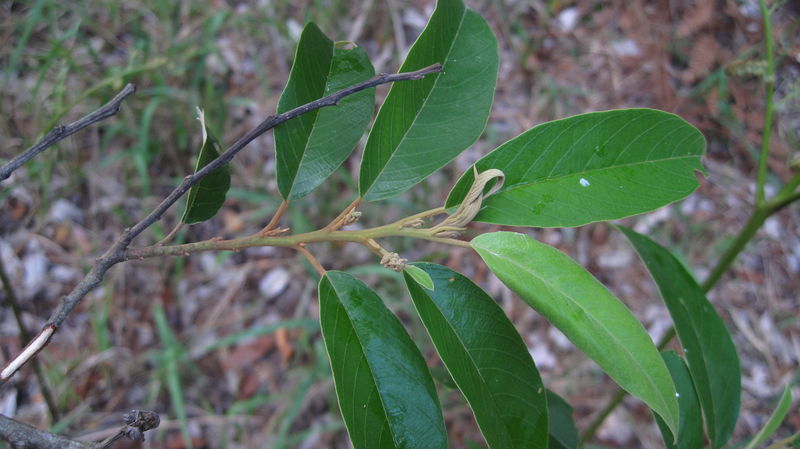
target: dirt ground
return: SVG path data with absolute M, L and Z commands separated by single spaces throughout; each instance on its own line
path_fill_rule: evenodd
M 0 256 L 20 300 L 29 330 L 36 330 L 97 256 L 190 172 L 200 140 L 193 107 L 201 106 L 229 143 L 273 112 L 290 68 L 296 39 L 305 20 L 314 20 L 333 39 L 355 41 L 369 52 L 377 71 L 394 71 L 433 10 L 433 0 L 226 1 L 207 2 L 0 2 L 0 158 L 7 159 L 32 144 L 52 124 L 72 121 L 105 102 L 129 81 L 138 87 L 119 115 L 62 142 L 0 184 Z M 345 448 L 350 446 L 335 403 L 330 372 L 317 325 L 316 272 L 294 252 L 270 247 L 238 252 L 126 263 L 112 269 L 102 286 L 88 295 L 40 357 L 62 416 L 51 418 L 32 369 L 26 368 L 0 391 L 0 412 L 39 427 L 85 439 L 101 439 L 117 430 L 122 413 L 136 407 L 160 411 L 163 425 L 142 444 L 147 448 Z M 467 0 L 490 24 L 499 40 L 501 63 L 493 111 L 484 136 L 453 163 L 398 199 L 363 206 L 365 227 L 441 205 L 454 180 L 480 156 L 534 124 L 583 112 L 625 107 L 650 107 L 676 113 L 700 129 L 708 140 L 707 171 L 697 192 L 681 202 L 624 222 L 672 249 L 702 281 L 744 224 L 753 205 L 757 151 L 763 131 L 763 30 L 756 0 L 563 1 Z M 770 218 L 709 296 L 733 334 L 742 364 L 742 407 L 735 438 L 751 437 L 763 426 L 785 384 L 800 381 L 800 208 L 796 203 Z M 469 276 L 496 297 L 525 339 L 547 385 L 572 404 L 579 429 L 586 426 L 615 390 L 613 383 L 557 331 L 492 277 L 477 255 L 465 249 L 398 240 L 386 243 L 405 257 L 444 263 Z M 571 255 L 623 300 L 657 340 L 670 326 L 669 317 L 647 272 L 623 237 L 604 224 L 568 229 L 521 230 Z M 213 219 L 180 232 L 178 239 L 188 241 L 247 235 L 263 227 L 278 205 L 272 136 L 259 138 L 233 162 L 234 184 L 223 210 Z M 800 5 L 788 0 L 776 9 L 773 27 L 777 58 L 776 115 L 769 162 L 768 195 L 791 177 L 800 139 Z M 432 365 L 439 364 L 399 280 L 362 247 L 324 244 L 311 248 L 326 268 L 351 271 L 376 289 L 406 324 Z M 322 227 L 352 200 L 359 159 L 353 156 L 321 189 L 292 205 L 283 224 L 298 232 Z M 608 419 L 594 442 L 613 448 L 662 447 L 652 416 L 641 402 L 629 397 Z M 441 394 L 452 448 L 485 447 L 466 404 L 456 391 Z M 6 360 L 24 344 L 9 308 L 0 311 L 0 347 Z M 156 243 L 175 223 L 182 208 L 175 207 L 134 245 Z M 798 400 L 776 436 L 785 437 L 800 430 Z M 378 88 L 379 102 L 388 90 Z

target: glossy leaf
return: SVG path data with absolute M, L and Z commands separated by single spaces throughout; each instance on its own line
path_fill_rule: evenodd
M 576 226 L 598 221 L 617 219 L 653 210 L 687 196 L 698 187 L 695 171 L 704 171 L 699 158 L 704 154 L 706 145 L 701 133 L 678 116 L 660 111 L 645 109 L 630 109 L 588 113 L 541 124 L 505 143 L 475 163 L 479 172 L 492 168 L 501 170 L 505 175 L 505 183 L 499 191 L 486 199 L 475 221 L 518 226 L 553 227 Z M 469 167 L 451 192 L 446 203 L 448 207 L 456 206 L 463 200 L 474 178 L 473 169 Z
M 222 206 L 231 183 L 230 166 L 226 164 L 213 171 L 191 187 L 188 194 L 187 203 L 182 219 L 183 223 L 190 224 L 204 221 L 213 217 Z M 220 144 L 205 123 L 204 115 L 202 111 L 198 109 L 199 119 L 201 123 L 203 136 L 202 143 L 195 170 L 196 172 L 215 160 L 221 153 Z
M 346 97 L 335 106 L 313 110 L 275 127 L 276 164 L 279 190 L 284 199 L 291 200 L 305 196 L 322 183 L 351 153 L 368 126 L 373 110 L 375 99 L 375 89 L 371 88 Z M 308 23 L 302 32 L 289 78 L 278 105 L 277 112 L 282 113 L 372 77 L 374 70 L 365 52 L 360 48 L 345 49 L 327 38 L 314 23 Z
M 548 389 L 546 392 L 549 418 L 549 449 L 577 449 L 579 442 L 579 436 L 577 428 L 572 415 L 573 411 L 572 407 L 562 398 L 552 391 Z
M 783 421 L 790 409 L 792 401 L 792 396 L 791 391 L 792 385 L 788 384 L 785 388 L 773 412 L 765 425 L 748 444 L 744 449 L 756 449 L 773 435 Z
M 321 330 L 330 359 L 336 391 L 342 415 L 355 449 L 389 449 L 420 448 L 441 449 L 447 447 L 447 439 L 440 407 L 433 382 L 424 359 L 398 319 L 386 307 L 376 293 L 360 281 L 346 273 L 330 271 L 320 280 L 319 289 Z
M 676 332 L 680 340 L 705 418 L 707 433 L 714 447 L 721 447 L 729 440 L 738 418 L 740 404 L 741 384 L 740 364 L 735 346 L 725 325 L 692 276 L 680 262 L 667 250 L 645 236 L 620 226 L 620 230 L 626 235 L 646 265 L 657 285 L 673 320 Z
M 492 103 L 498 68 L 498 48 L 496 39 L 484 19 L 464 6 L 461 0 L 439 0 L 430 21 L 411 49 L 400 69 L 401 72 L 417 70 L 439 62 L 444 66 L 441 73 L 426 76 L 424 79 L 394 83 L 381 107 L 366 144 L 360 172 L 360 195 L 370 201 L 392 197 L 406 190 L 449 162 L 478 138 L 484 129 Z
M 679 429 L 679 434 L 676 442 L 673 434 L 657 414 L 656 421 L 660 430 L 667 449 L 701 449 L 704 445 L 704 437 L 701 407 L 687 366 L 677 353 L 673 351 L 664 351 L 662 356 L 669 370 L 677 389 L 680 416 Z
M 409 273 L 405 275 L 406 283 L 416 308 L 442 360 L 458 387 L 469 403 L 481 431 L 491 449 L 528 448 L 546 448 L 548 439 L 547 404 L 543 385 L 535 365 L 524 342 L 502 310 L 492 298 L 466 277 L 443 266 L 427 263 L 415 263 L 417 267 L 429 275 L 434 285 L 433 290 L 422 287 Z
M 665 364 L 644 328 L 624 305 L 587 271 L 563 253 L 522 234 L 506 232 L 495 232 L 481 235 L 472 240 L 471 244 L 498 278 L 531 306 L 563 332 L 573 343 L 595 362 L 624 389 L 642 400 L 665 420 L 674 432 L 678 427 L 678 407 L 675 388 Z

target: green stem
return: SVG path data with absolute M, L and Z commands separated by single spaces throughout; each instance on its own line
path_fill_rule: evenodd
M 760 9 L 762 14 L 765 38 L 765 50 L 767 62 L 767 72 L 765 78 L 765 109 L 762 141 L 759 156 L 755 208 L 744 227 L 723 254 L 707 278 L 701 285 L 701 291 L 708 293 L 729 268 L 758 230 L 769 217 L 794 201 L 800 199 L 800 192 L 795 191 L 800 184 L 800 174 L 796 175 L 770 200 L 766 200 L 764 189 L 767 173 L 767 164 L 774 110 L 775 63 L 770 13 L 765 0 L 759 0 Z M 627 394 L 624 390 L 618 389 L 607 404 L 596 416 L 582 434 L 579 447 L 592 438 L 603 422 L 618 405 Z M 662 350 L 677 335 L 673 326 L 662 338 L 657 349 Z
M 760 206 L 756 207 L 744 227 L 723 254 L 707 278 L 700 286 L 703 293 L 708 293 L 730 267 L 767 218 L 800 197 L 797 192 L 787 192 L 785 188 L 776 197 Z M 614 395 L 600 412 L 596 416 L 581 435 L 581 444 L 591 439 L 607 417 L 621 402 L 620 395 L 623 399 L 628 393 L 618 388 Z M 676 335 L 675 327 L 671 327 L 658 343 L 657 347 L 659 351 L 664 349 Z
M 601 410 L 587 427 L 580 435 L 580 441 L 578 447 L 582 447 L 587 441 L 594 437 L 595 434 L 605 420 L 617 406 L 619 406 L 627 395 L 627 391 L 620 389 L 619 387 L 602 411 Z
M 767 71 L 765 78 L 766 101 L 763 126 L 761 148 L 759 155 L 758 173 L 756 195 L 756 205 L 761 204 L 765 202 L 765 196 L 764 189 L 767 173 L 767 163 L 770 144 L 771 132 L 774 110 L 773 100 L 775 83 L 775 64 L 773 46 L 772 28 L 770 17 L 770 12 L 765 0 L 759 0 L 759 5 L 763 21 L 765 44 L 765 50 L 767 62 Z
M 126 251 L 125 259 L 142 259 L 154 257 L 173 256 L 184 256 L 197 252 L 226 250 L 237 251 L 245 248 L 266 246 L 295 248 L 309 243 L 342 241 L 359 243 L 366 246 L 368 241 L 386 237 L 409 237 L 464 247 L 471 247 L 468 242 L 451 238 L 445 238 L 433 236 L 428 233 L 428 229 L 406 228 L 402 224 L 408 220 L 407 218 L 391 224 L 363 230 L 345 230 L 329 231 L 325 228 L 316 231 L 300 234 L 284 236 L 273 236 L 257 234 L 236 239 L 228 240 L 215 239 L 199 242 L 180 245 L 162 246 L 152 246 L 140 248 L 133 248 Z M 430 214 L 435 209 L 422 214 Z

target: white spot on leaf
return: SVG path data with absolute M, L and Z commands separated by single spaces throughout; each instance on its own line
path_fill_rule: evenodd
M 590 182 L 586 179 L 584 178 L 580 178 L 579 182 L 582 187 L 586 187 L 590 186 Z

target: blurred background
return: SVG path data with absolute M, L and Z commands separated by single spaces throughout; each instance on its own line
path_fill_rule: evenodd
M 55 124 L 71 122 L 108 101 L 129 81 L 138 87 L 118 115 L 62 141 L 0 184 L 0 257 L 19 297 L 28 329 L 35 330 L 122 229 L 140 220 L 193 169 L 201 135 L 194 108 L 199 105 L 223 142 L 230 143 L 275 110 L 303 23 L 313 20 L 331 39 L 354 41 L 368 52 L 378 73 L 395 71 L 434 8 L 433 0 L 87 1 L 34 0 L 26 2 L 0 1 L 0 157 L 7 160 L 27 148 Z M 40 357 L 59 412 L 51 417 L 30 366 L 0 391 L 0 412 L 39 427 L 85 439 L 102 439 L 118 429 L 122 413 L 137 407 L 160 412 L 162 427 L 148 434 L 143 448 L 349 448 L 335 400 L 327 359 L 317 326 L 316 273 L 295 251 L 260 247 L 236 253 L 204 253 L 181 258 L 129 262 L 113 268 L 99 288 L 88 295 Z M 675 251 L 701 281 L 747 218 L 753 199 L 756 153 L 763 127 L 763 29 L 756 0 L 604 0 L 571 1 L 465 0 L 490 23 L 499 40 L 501 64 L 492 116 L 482 138 L 449 166 L 399 198 L 363 206 L 362 226 L 372 226 L 441 205 L 453 182 L 470 164 L 499 144 L 538 123 L 587 111 L 650 106 L 678 114 L 700 129 L 708 140 L 707 174 L 697 192 L 685 201 L 625 222 Z M 800 381 L 800 208 L 795 204 L 770 219 L 710 296 L 733 333 L 743 365 L 742 415 L 735 436 L 751 436 L 763 425 L 785 383 Z M 494 279 L 476 254 L 464 249 L 398 239 L 383 243 L 409 259 L 441 262 L 471 277 L 499 300 L 527 343 L 547 385 L 569 401 L 582 429 L 614 392 L 613 384 L 557 331 Z M 521 230 L 572 255 L 628 304 L 657 340 L 671 322 L 646 271 L 626 242 L 604 224 L 572 229 Z M 182 229 L 178 242 L 247 235 L 263 227 L 279 204 L 274 171 L 273 137 L 269 133 L 254 142 L 233 161 L 233 183 L 226 204 L 214 220 Z M 800 138 L 800 5 L 778 1 L 773 27 L 778 65 L 775 125 L 769 164 L 768 194 L 790 177 Z M 381 267 L 371 253 L 356 245 L 317 244 L 310 248 L 326 268 L 349 271 L 369 283 L 403 320 L 432 366 L 441 367 L 397 274 Z M 298 233 L 323 226 L 354 199 L 360 148 L 319 190 L 292 204 L 282 223 Z M 630 397 L 607 420 L 595 441 L 613 448 L 660 447 L 658 432 L 645 405 Z M 458 393 L 439 384 L 452 448 L 485 448 L 465 401 Z M 6 360 L 24 345 L 9 309 L 0 311 L 0 347 Z M 183 202 L 134 242 L 134 247 L 154 244 L 176 224 Z M 792 413 L 777 435 L 784 437 L 800 428 L 800 414 Z M 378 88 L 379 103 L 389 89 Z

